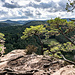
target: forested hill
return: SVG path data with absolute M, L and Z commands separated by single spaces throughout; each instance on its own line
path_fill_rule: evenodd
M 23 25 L 31 26 L 32 24 L 32 26 L 44 24 L 49 24 L 45 21 L 31 21 Z
M 70 19 L 75 20 L 75 18 L 61 18 L 63 19 L 67 19 L 65 20 L 70 21 Z
M 6 53 L 10 52 L 12 50 L 17 49 L 21 49 L 25 48 L 28 44 L 32 44 L 31 43 L 38 46 L 38 45 L 34 40 L 33 38 L 29 38 L 29 41 L 25 40 L 21 40 L 21 36 L 24 35 L 22 33 L 25 29 L 25 28 L 29 27 L 33 25 L 47 24 L 49 24 L 45 22 L 47 21 L 31 21 L 21 26 L 12 26 L 4 27 L 0 27 L 0 32 L 5 34 L 6 41 L 5 45 L 7 49 L 6 48 Z M 34 43 L 32 43 L 32 42 L 33 42 Z
M 13 26 L 19 26 L 23 24 L 20 24 L 12 23 L 0 22 L 0 27 L 4 27 Z
M 19 26 L 12 26 L 4 27 L 0 27 L 0 32 L 4 34 L 5 34 L 6 41 L 5 39 L 6 43 L 5 41 L 5 47 L 8 49 L 5 50 L 6 52 L 7 53 L 11 51 L 11 50 L 18 49 L 25 49 L 27 45 L 28 47 L 28 44 L 31 44 L 37 46 L 39 48 L 38 52 L 41 53 L 39 52 L 40 48 L 40 45 L 36 43 L 36 41 L 34 39 L 37 37 L 31 37 L 26 40 L 22 40 L 21 37 L 22 36 L 25 29 L 26 28 L 30 27 L 31 26 L 35 25 L 48 24 L 46 21 L 31 21 L 23 25 Z M 67 41 L 61 34 L 60 36 L 53 38 L 62 43 Z M 38 39 L 37 40 L 37 42 L 39 42 Z M 75 32 L 74 30 L 73 35 Z M 72 33 L 71 34 L 72 36 Z
M 12 26 L 10 24 L 6 23 L 0 23 L 0 27 Z
M 24 25 L 29 26 L 34 25 L 32 26 L 36 25 L 45 24 L 49 24 L 45 22 L 47 21 L 12 21 L 8 20 L 6 21 L 1 21 L 0 23 L 0 27 L 4 27 L 13 26 L 20 26 Z
M 18 26 L 25 25 L 29 26 L 34 25 L 32 26 L 36 25 L 45 24 L 49 24 L 45 21 L 47 20 L 31 20 L 25 21 L 19 20 L 21 21 L 15 21 L 8 20 L 4 21 L 0 21 L 0 27 L 4 27 L 13 26 Z M 63 19 L 67 19 L 65 20 L 70 21 L 69 18 L 62 18 Z M 75 18 L 70 18 L 71 19 L 75 19 Z
M 7 20 L 5 21 L 0 21 L 0 27 L 13 26 L 19 26 L 24 24 L 28 22 L 29 21 L 15 21 Z
M 8 26 L 6 27 L 2 26 L 4 27 L 0 27 L 0 32 L 5 33 L 14 33 L 12 34 L 16 33 L 15 34 L 20 32 L 21 34 L 23 32 L 25 28 L 32 26 L 44 24 L 49 24 L 45 21 L 31 21 L 25 24 L 20 26 L 15 26 L 17 25 L 12 26 L 8 24 Z M 7 23 L 3 23 L 6 24 L 7 26 Z M 1 22 L 1 24 L 2 24 L 2 23 Z

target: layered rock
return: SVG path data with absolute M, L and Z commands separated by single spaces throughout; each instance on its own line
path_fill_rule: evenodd
M 3 56 L 5 57 L 1 57 L 0 60 L 0 75 L 51 75 L 52 74 L 57 75 L 59 74 L 55 74 L 53 73 L 57 73 L 58 69 L 60 72 L 60 68 L 64 67 L 64 63 L 63 65 L 64 61 L 62 60 L 53 58 L 53 57 L 42 55 L 30 54 L 32 55 L 26 55 L 25 50 L 13 50 L 13 51 L 9 53 L 6 55 Z M 60 73 L 59 75 L 61 75 Z

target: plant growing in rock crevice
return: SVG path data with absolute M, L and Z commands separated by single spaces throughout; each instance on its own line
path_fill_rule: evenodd
M 26 47 L 27 51 L 26 49 L 26 54 L 32 54 L 33 52 L 36 53 L 37 49 L 37 47 L 33 45 L 29 45 Z

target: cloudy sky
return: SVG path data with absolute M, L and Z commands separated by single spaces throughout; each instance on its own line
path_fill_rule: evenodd
M 67 0 L 0 0 L 0 20 L 6 20 L 10 19 L 11 20 L 45 20 L 57 17 L 66 18 L 68 18 L 73 17 L 71 18 L 75 17 L 75 12 L 71 13 L 73 12 L 69 12 L 67 13 L 65 9 L 66 3 L 69 1 Z

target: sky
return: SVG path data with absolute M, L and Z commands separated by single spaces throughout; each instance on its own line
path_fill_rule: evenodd
M 64 18 L 75 18 L 75 12 L 71 13 L 73 12 L 68 12 L 65 10 L 66 4 L 68 1 L 69 0 L 0 0 L 0 20 L 46 20 L 57 17 Z

